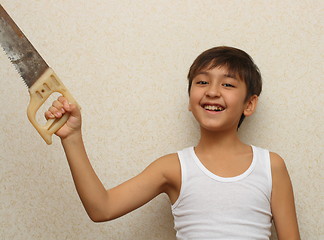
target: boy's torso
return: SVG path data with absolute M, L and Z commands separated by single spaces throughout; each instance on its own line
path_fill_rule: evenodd
M 246 171 L 250 166 L 252 162 L 253 154 L 251 147 L 247 145 L 247 148 L 246 148 L 238 154 L 221 154 L 217 156 L 210 157 L 210 154 L 205 154 L 197 149 L 197 151 L 195 147 L 195 152 L 197 157 L 204 166 L 212 173 L 218 176 L 226 178 L 229 177 L 234 177 L 240 175 Z M 167 183 L 165 188 L 165 192 L 169 197 L 171 204 L 175 203 L 179 196 L 181 188 L 181 168 L 178 155 L 177 153 L 167 155 L 162 158 L 166 166 L 163 170 L 163 174 L 166 178 Z
M 206 168 L 198 158 L 193 148 L 189 148 L 178 152 L 181 166 L 181 184 L 180 195 L 176 201 L 172 206 L 172 211 L 175 221 L 175 228 L 178 232 L 178 236 L 195 237 L 194 239 L 206 239 L 207 236 L 228 236 L 222 239 L 228 239 L 229 235 L 235 239 L 266 239 L 270 236 L 271 218 L 272 217 L 270 204 L 271 192 L 271 180 L 270 159 L 268 151 L 253 147 L 253 159 L 248 169 L 238 176 L 226 177 L 217 176 Z M 237 232 L 245 229 L 249 231 L 246 232 Z M 261 238 L 251 237 L 257 235 L 262 236 Z

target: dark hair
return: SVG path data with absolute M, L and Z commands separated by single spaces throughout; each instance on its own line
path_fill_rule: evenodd
M 262 78 L 260 72 L 258 68 L 251 57 L 245 52 L 239 49 L 231 47 L 223 46 L 215 47 L 205 51 L 196 58 L 191 66 L 187 77 L 189 81 L 188 89 L 188 93 L 190 93 L 192 82 L 195 77 L 201 70 L 206 69 L 212 69 L 216 67 L 227 67 L 229 74 L 236 76 L 241 80 L 244 81 L 247 87 L 247 94 L 245 100 L 246 102 L 251 96 L 255 95 L 259 96 L 262 90 Z M 239 127 L 245 118 L 244 114 L 242 114 L 238 127 Z

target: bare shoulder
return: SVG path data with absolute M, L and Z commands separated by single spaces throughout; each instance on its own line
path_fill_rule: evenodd
M 165 155 L 157 159 L 157 160 L 152 163 L 155 164 L 156 164 L 162 167 L 166 167 L 169 168 L 171 166 L 175 166 L 175 168 L 178 164 L 180 168 L 180 166 L 178 158 L 178 155 L 176 153 L 172 153 L 172 154 Z
M 280 168 L 285 167 L 285 163 L 283 158 L 278 154 L 274 152 L 270 152 L 271 166 L 275 168 Z
M 281 175 L 282 174 L 288 174 L 287 171 L 286 165 L 284 160 L 281 156 L 276 153 L 272 152 L 270 152 L 270 157 L 271 165 L 272 175 L 273 173 L 276 177 L 277 174 Z
M 270 152 L 270 157 L 271 167 L 272 177 L 273 189 L 271 190 L 275 191 L 276 188 L 281 188 L 283 185 L 284 184 L 290 185 L 291 183 L 289 174 L 284 160 L 281 156 L 276 153 L 272 152 Z
M 174 154 L 169 154 L 162 157 L 153 162 L 152 165 L 155 165 L 155 168 L 159 169 L 159 172 L 162 173 L 164 180 L 163 192 L 165 192 L 169 197 L 172 203 L 175 202 L 178 197 L 180 191 L 181 185 L 181 168 L 178 156 L 176 153 L 172 153 Z
M 143 172 L 150 173 L 150 175 L 155 174 L 153 175 L 158 175 L 164 179 L 163 182 L 168 185 L 170 184 L 174 184 L 175 179 L 180 178 L 181 173 L 179 159 L 178 160 L 178 155 L 176 153 L 172 153 L 161 157 L 157 159 L 148 166 Z
M 175 176 L 173 175 L 180 175 L 180 163 L 178 157 L 179 156 L 175 153 L 173 153 L 161 157 L 152 163 L 152 165 L 155 165 L 155 167 L 159 168 L 164 177 L 168 180 L 172 180 Z

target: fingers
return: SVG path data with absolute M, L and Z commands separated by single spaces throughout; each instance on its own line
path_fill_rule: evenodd
M 58 99 L 58 100 L 62 105 L 63 109 L 67 111 L 70 111 L 70 105 L 67 99 L 62 96 L 61 95 Z
M 45 113 L 45 118 L 47 119 L 60 118 L 62 117 L 64 113 L 72 111 L 70 105 L 67 100 L 67 99 L 62 96 L 57 99 L 57 100 L 53 102 L 51 107 Z

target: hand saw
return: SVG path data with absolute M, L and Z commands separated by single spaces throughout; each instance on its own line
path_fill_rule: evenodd
M 69 113 L 65 113 L 60 119 L 48 119 L 45 125 L 40 125 L 36 119 L 36 114 L 39 109 L 44 103 L 53 93 L 57 92 L 63 95 L 71 103 L 77 104 L 79 106 L 73 97 L 54 72 L 47 64 L 15 23 L 0 4 L 0 44 L 10 60 L 17 70 L 25 83 L 27 85 L 30 96 L 30 101 L 27 110 L 27 117 L 48 145 L 52 143 L 52 136 L 57 130 L 63 126 L 69 117 Z

